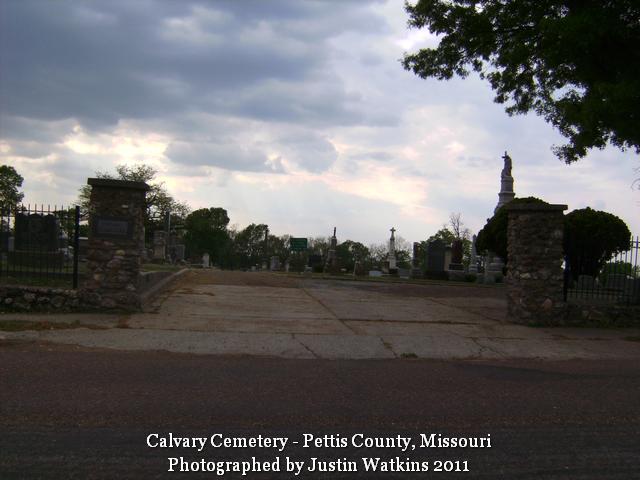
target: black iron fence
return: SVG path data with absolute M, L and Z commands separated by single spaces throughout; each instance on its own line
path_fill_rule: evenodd
M 78 206 L 68 208 L 60 207 L 21 205 L 13 208 L 6 208 L 0 212 L 0 283 L 78 288 L 79 266 L 79 227 L 80 211 Z
M 640 237 L 636 236 L 631 238 L 628 250 L 618 253 L 601 266 L 594 275 L 580 275 L 570 272 L 568 268 L 565 269 L 565 300 L 592 303 L 604 303 L 640 304 Z

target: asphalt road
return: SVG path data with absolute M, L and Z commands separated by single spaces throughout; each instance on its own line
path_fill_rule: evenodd
M 561 362 L 511 361 L 477 362 L 412 360 L 296 360 L 271 358 L 203 356 L 157 352 L 123 352 L 90 350 L 81 348 L 4 342 L 0 347 L 0 479 L 33 478 L 369 478 L 562 479 L 640 479 L 640 365 L 616 361 L 565 361 Z M 312 459 L 355 461 L 359 471 L 310 472 L 303 469 L 299 476 L 285 472 L 206 474 L 168 472 L 170 456 L 187 460 L 274 461 L 279 456 L 283 470 L 286 458 L 309 463 Z M 209 438 L 216 433 L 232 437 L 287 437 L 290 443 L 281 453 L 272 448 L 205 448 L 201 453 L 191 448 L 149 448 L 146 443 L 148 434 L 169 435 Z M 406 437 L 419 447 L 421 433 L 457 437 L 491 437 L 491 448 L 419 448 L 404 452 L 397 448 L 371 449 L 350 445 L 352 435 L 362 433 L 366 437 Z M 430 462 L 428 472 L 363 472 L 362 457 Z M 322 437 L 347 439 L 347 447 L 302 448 L 305 433 Z M 433 472 L 437 460 L 467 462 L 469 473 Z

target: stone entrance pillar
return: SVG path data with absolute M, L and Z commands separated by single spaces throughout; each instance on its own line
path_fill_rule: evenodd
M 533 204 L 523 204 L 507 205 L 508 213 L 507 239 L 508 243 L 508 271 L 506 279 L 507 287 L 508 314 L 512 322 L 524 324 L 545 324 L 550 325 L 562 323 L 565 307 L 563 299 L 563 232 L 564 224 L 563 211 L 567 209 L 567 205 Z
M 89 178 L 88 183 L 91 187 L 88 249 L 87 258 L 88 277 L 85 286 L 89 302 L 99 307 L 132 310 L 140 308 L 140 301 L 138 287 L 138 279 L 141 260 L 141 252 L 144 248 L 144 225 L 145 195 L 149 187 L 146 183 L 96 178 Z

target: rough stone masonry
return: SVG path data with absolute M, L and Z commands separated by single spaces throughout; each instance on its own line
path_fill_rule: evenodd
M 563 298 L 563 230 L 564 220 L 563 211 L 567 209 L 567 205 L 557 205 L 526 203 L 507 206 L 508 212 L 508 260 L 507 287 L 508 315 L 514 323 L 554 325 L 563 322 L 566 307 Z
M 140 308 L 140 302 L 138 278 L 140 269 L 140 255 L 144 245 L 144 223 L 145 195 L 149 187 L 146 183 L 96 178 L 89 178 L 88 183 L 92 188 L 90 200 L 90 230 L 87 259 L 88 277 L 84 286 L 86 302 L 103 308 L 133 310 Z

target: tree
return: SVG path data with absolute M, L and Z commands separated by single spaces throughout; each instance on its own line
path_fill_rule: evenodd
M 336 253 L 340 267 L 345 268 L 348 272 L 352 272 L 355 266 L 355 262 L 358 261 L 364 264 L 369 259 L 369 250 L 363 243 L 347 240 L 337 245 Z
M 429 237 L 426 242 L 428 243 L 437 240 L 442 240 L 446 244 L 451 244 L 456 238 L 454 233 L 445 225 L 434 234 Z
M 395 243 L 395 252 L 396 262 L 399 267 L 404 268 L 411 268 L 412 258 L 412 247 L 407 240 L 400 236 L 397 236 Z
M 451 213 L 449 219 L 449 223 L 450 231 L 454 234 L 454 239 L 463 240 L 469 240 L 471 233 L 469 229 L 465 227 L 462 218 L 461 213 Z
M 150 188 L 146 195 L 145 227 L 148 236 L 155 230 L 163 228 L 166 214 L 170 212 L 172 225 L 182 222 L 190 210 L 187 204 L 176 201 L 167 191 L 163 183 L 154 181 L 158 171 L 149 165 L 139 164 L 134 166 L 120 165 L 116 166 L 116 174 L 105 172 L 96 171 L 96 177 L 149 183 Z M 80 188 L 78 202 L 81 208 L 81 218 L 88 219 L 91 189 L 90 185 L 84 185 Z
M 319 237 L 310 238 L 308 241 L 308 250 L 309 254 L 321 255 L 326 257 L 330 244 L 331 239 L 329 237 L 317 236 Z
M 579 275 L 586 275 L 597 276 L 601 271 L 608 260 L 615 254 L 629 249 L 631 234 L 625 222 L 615 215 L 601 211 L 597 211 L 588 207 L 584 209 L 574 210 L 565 216 L 565 227 L 563 244 L 570 270 L 573 279 L 577 279 Z
M 226 210 L 222 208 L 204 208 L 196 210 L 188 215 L 184 222 L 184 228 L 186 231 L 184 238 L 187 251 L 190 256 L 199 256 L 206 252 L 210 254 L 213 262 L 220 264 L 221 256 L 225 246 L 230 239 L 226 228 L 229 222 L 229 218 Z
M 17 190 L 23 185 L 24 178 L 18 174 L 14 167 L 6 165 L 0 165 L 0 210 L 13 209 L 22 201 L 24 194 Z
M 559 158 L 569 163 L 584 157 L 591 148 L 603 149 L 608 142 L 621 149 L 632 148 L 640 154 L 640 123 L 637 116 L 640 104 L 640 2 L 633 0 L 419 0 L 415 6 L 406 4 L 410 27 L 427 29 L 441 37 L 437 48 L 426 48 L 404 56 L 403 67 L 423 78 L 450 79 L 455 75 L 465 78 L 472 69 L 489 82 L 496 94 L 495 102 L 505 104 L 508 115 L 536 112 L 568 139 L 568 144 L 553 149 Z
M 380 269 L 388 257 L 388 243 L 384 242 L 383 243 L 371 244 L 368 246 L 369 254 L 369 260 L 371 267 L 376 269 Z
M 540 199 L 535 197 L 527 197 L 523 198 L 516 198 L 507 204 L 502 206 L 487 222 L 483 228 L 479 232 L 476 239 L 476 248 L 479 253 L 490 251 L 496 254 L 503 260 L 505 264 L 508 262 L 507 245 L 507 237 L 508 213 L 505 207 L 510 204 L 527 203 L 547 203 Z
M 273 256 L 277 256 L 282 266 L 289 257 L 289 235 L 279 236 L 269 234 L 267 244 L 267 252 L 266 257 L 269 258 Z
M 252 224 L 236 234 L 233 240 L 233 249 L 235 260 L 235 265 L 245 268 L 260 264 L 266 260 L 265 241 L 265 236 L 268 235 L 268 226 L 264 224 Z

